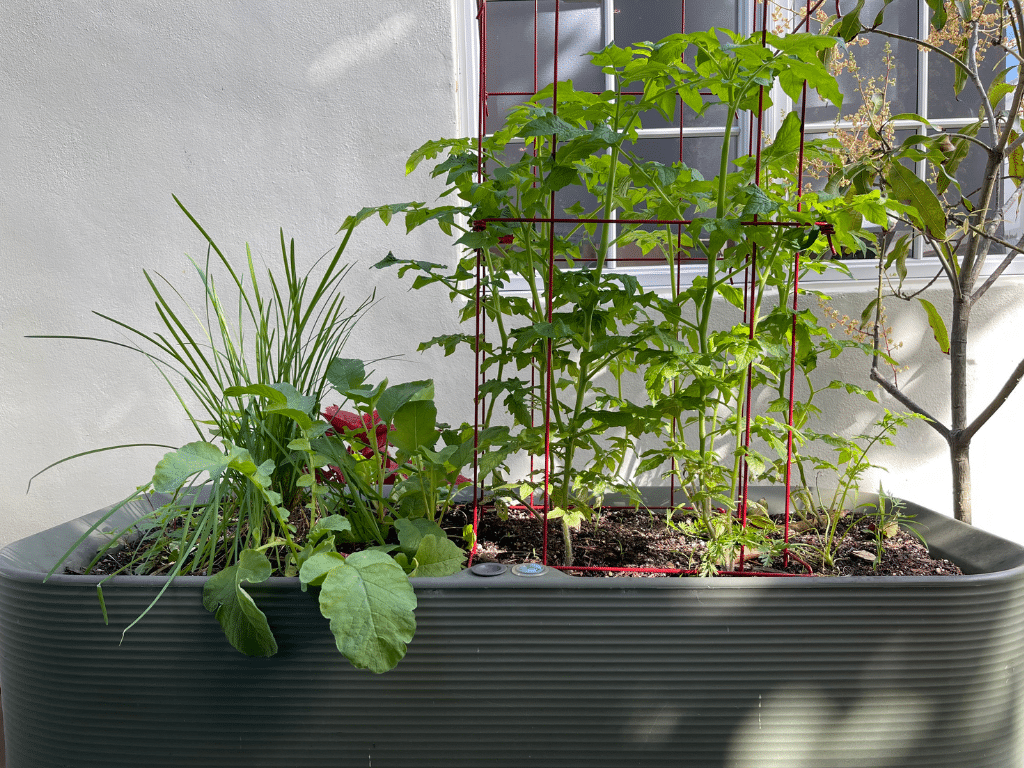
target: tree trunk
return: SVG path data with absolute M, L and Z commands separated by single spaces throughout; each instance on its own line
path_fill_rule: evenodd
M 970 310 L 970 299 L 966 291 L 961 297 L 954 296 L 952 304 L 953 314 L 950 332 L 950 362 L 951 366 L 950 385 L 951 420 L 948 442 L 952 468 L 954 515 L 956 519 L 970 524 L 972 519 L 971 496 L 971 479 L 969 455 L 970 437 L 966 434 L 967 418 L 967 347 Z
M 950 452 L 952 471 L 954 510 L 955 519 L 972 525 L 971 482 L 971 472 L 969 456 L 970 441 L 964 442 L 956 440 L 950 445 Z

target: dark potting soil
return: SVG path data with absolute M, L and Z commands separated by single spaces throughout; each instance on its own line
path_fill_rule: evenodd
M 820 550 L 823 537 L 813 529 L 789 533 L 790 550 L 794 555 L 786 565 L 778 556 L 766 563 L 758 553 L 746 549 L 743 568 L 745 572 L 806 574 L 808 564 L 815 575 L 827 576 L 936 575 L 960 575 L 960 569 L 948 560 L 931 558 L 925 545 L 914 534 L 901 529 L 884 538 L 879 559 L 872 518 L 843 518 L 839 528 L 847 534 L 833 543 L 833 568 L 823 565 Z M 612 510 L 606 509 L 572 533 L 573 565 L 587 567 L 673 569 L 698 571 L 707 551 L 706 541 L 680 532 L 687 520 L 678 513 L 673 517 L 674 527 L 668 524 L 664 513 L 625 508 Z M 507 565 L 542 561 L 544 546 L 542 522 L 525 511 L 511 510 L 501 514 L 486 509 L 480 516 L 477 551 L 473 562 L 499 562 Z M 564 548 L 561 521 L 548 521 L 547 564 L 562 565 Z M 604 577 L 612 576 L 653 577 L 668 575 L 631 572 L 575 571 L 577 575 Z M 460 509 L 453 513 L 471 522 L 472 509 Z
M 833 542 L 833 567 L 824 566 L 821 555 L 822 534 L 814 529 L 790 531 L 789 548 L 793 555 L 786 563 L 778 556 L 769 559 L 750 549 L 744 551 L 743 573 L 808 574 L 825 576 L 938 575 L 957 575 L 962 573 L 951 561 L 931 558 L 925 545 L 911 533 L 900 528 L 884 538 L 879 558 L 872 517 L 858 518 L 844 517 L 839 528 L 846 535 Z M 665 513 L 631 508 L 604 508 L 572 532 L 573 565 L 583 567 L 653 569 L 679 569 L 698 572 L 709 548 L 705 539 L 683 533 L 688 521 L 684 513 L 675 512 L 670 526 Z M 478 532 L 478 544 L 473 562 L 498 562 L 509 565 L 543 561 L 544 541 L 542 521 L 525 510 L 481 508 Z M 102 557 L 91 573 L 105 574 L 137 572 L 131 561 L 146 549 L 144 544 L 119 548 Z M 548 521 L 547 564 L 563 565 L 564 551 L 561 521 Z M 444 522 L 451 539 L 461 541 L 462 527 L 472 522 L 472 506 L 458 506 L 449 512 Z M 573 571 L 576 575 L 598 577 L 663 577 L 674 574 L 655 574 L 639 572 Z M 300 547 L 309 521 L 300 513 L 293 513 L 294 537 Z M 163 558 L 154 572 L 168 572 L 174 564 Z M 729 571 L 729 566 L 719 563 L 718 570 Z

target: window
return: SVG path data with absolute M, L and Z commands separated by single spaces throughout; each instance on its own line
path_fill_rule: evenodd
M 462 0 L 463 28 L 473 31 L 463 42 L 462 123 L 467 135 L 487 134 L 499 126 L 510 110 L 555 80 L 572 79 L 578 88 L 600 91 L 606 88 L 604 76 L 590 68 L 586 54 L 611 42 L 623 45 L 645 40 L 657 40 L 671 33 L 723 27 L 748 33 L 760 27 L 765 8 L 755 0 Z M 939 130 L 955 131 L 976 119 L 979 102 L 976 91 L 967 86 L 956 99 L 952 92 L 953 64 L 910 41 L 873 35 L 865 47 L 852 46 L 857 69 L 845 65 L 837 77 L 847 99 L 842 113 L 816 100 L 812 90 L 807 103 L 805 130 L 808 137 L 824 136 L 838 130 L 847 138 L 857 135 L 856 112 L 865 108 L 862 92 L 872 83 L 885 89 L 894 113 L 915 112 L 928 121 L 896 120 L 893 141 L 900 142 L 914 133 L 931 134 Z M 725 132 L 724 115 L 711 110 L 700 117 L 683 107 L 672 125 L 652 121 L 641 130 L 637 155 L 662 162 L 681 161 L 710 177 L 717 174 L 713 161 Z M 835 11 L 837 0 L 768 0 L 768 27 L 779 31 L 801 27 L 810 9 L 812 31 L 821 27 L 814 19 Z M 884 30 L 911 39 L 928 38 L 930 13 L 926 0 L 903 0 L 885 6 Z M 654 288 L 667 278 L 664 267 L 644 264 L 624 249 L 617 254 L 619 266 L 636 272 L 644 283 Z M 910 265 L 910 277 L 935 275 L 936 267 L 921 239 L 916 240 Z M 775 106 L 765 117 L 764 128 L 769 134 L 796 107 L 780 90 L 773 95 Z M 855 277 L 876 278 L 877 261 L 869 258 L 847 263 Z M 729 128 L 738 151 L 749 146 L 751 126 L 745 120 Z M 981 176 L 984 164 L 976 147 L 962 166 Z M 871 19 L 884 6 L 884 0 L 866 0 L 860 18 Z M 1004 225 L 1011 240 L 1020 236 L 1024 222 L 1014 219 Z M 838 7 L 844 13 L 856 6 L 856 0 L 839 0 Z M 926 166 L 922 160 L 915 169 L 923 178 Z M 847 279 L 836 273 L 818 279 Z M 568 208 L 572 199 L 556 201 Z M 1016 207 L 1010 205 L 1008 213 L 1018 216 Z M 1014 270 L 1024 274 L 1024 262 Z

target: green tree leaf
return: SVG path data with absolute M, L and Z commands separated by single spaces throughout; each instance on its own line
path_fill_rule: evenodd
M 947 20 L 947 13 L 945 7 L 945 0 L 926 0 L 928 6 L 932 9 L 933 13 L 931 23 L 934 29 L 939 30 L 943 29 Z
M 1008 171 L 1008 175 L 1020 186 L 1024 181 L 1024 144 L 1013 150 L 1007 157 Z M 1015 131 L 1011 129 L 1009 137 L 1011 143 L 1019 138 L 1019 134 Z
M 239 562 L 210 577 L 203 589 L 203 604 L 206 609 L 214 613 L 231 645 L 248 656 L 266 657 L 276 654 L 278 647 L 265 615 L 257 606 L 249 594 L 242 589 L 241 583 L 258 584 L 271 576 L 271 564 L 263 553 L 247 549 L 242 551 Z
M 919 227 L 926 230 L 933 238 L 943 242 L 946 238 L 945 216 L 940 203 L 934 192 L 914 172 L 897 162 L 891 165 L 885 179 L 892 188 L 897 198 L 902 202 L 910 205 L 917 211 Z
M 924 308 L 928 316 L 929 323 L 932 329 L 934 337 L 943 353 L 948 355 L 950 347 L 950 343 L 948 333 L 943 319 L 934 305 L 925 299 L 918 297 L 918 300 Z
M 394 668 L 404 656 L 415 631 L 416 595 L 402 567 L 386 554 L 373 551 L 362 551 L 350 555 L 343 564 L 330 570 L 323 581 L 319 599 L 321 612 L 329 621 L 338 649 L 355 667 L 382 673 Z

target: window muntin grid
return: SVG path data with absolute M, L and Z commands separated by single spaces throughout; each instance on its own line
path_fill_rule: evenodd
M 656 40 L 675 31 L 691 31 L 725 27 L 749 33 L 754 27 L 754 13 L 761 14 L 761 4 L 754 0 L 558 0 L 560 22 L 557 74 L 559 81 L 586 70 L 586 53 L 613 41 L 622 46 L 645 39 Z M 491 133 L 510 108 L 553 81 L 556 70 L 553 54 L 555 0 L 463 0 L 473 11 L 466 15 L 474 28 L 482 5 L 488 15 L 486 83 L 487 97 L 464 122 L 470 135 L 478 134 L 481 124 Z M 937 129 L 956 131 L 977 119 L 978 97 L 969 84 L 956 99 L 950 97 L 951 64 L 912 43 L 890 40 L 899 70 L 892 112 L 917 112 L 934 126 L 909 120 L 896 121 L 899 140 L 911 133 L 934 134 Z M 665 154 L 665 141 L 650 142 L 652 160 L 676 159 L 699 169 L 708 142 L 698 138 L 721 140 L 724 128 L 712 113 L 700 118 L 684 107 L 672 126 L 657 117 L 647 120 L 639 136 L 644 140 L 675 138 L 681 150 L 674 158 Z M 931 12 L 925 0 L 902 0 L 885 6 L 885 29 L 911 37 L 927 37 Z M 836 119 L 835 110 L 813 102 L 813 90 L 809 95 L 805 134 L 812 136 L 852 127 L 848 119 Z M 801 26 L 806 0 L 769 0 L 774 24 Z M 668 278 L 656 260 L 627 264 L 621 253 L 619 268 L 627 268 L 648 285 L 659 285 Z M 773 95 L 774 106 L 764 115 L 763 129 L 769 136 L 795 106 L 780 89 Z M 910 276 L 934 276 L 936 263 L 921 238 L 915 239 Z M 1007 236 L 1014 240 L 1024 228 L 1023 206 L 1008 206 Z M 849 265 L 855 278 L 878 278 L 873 254 L 862 254 L 868 258 Z M 856 6 L 856 0 L 811 0 L 812 8 L 834 14 L 836 6 L 844 13 Z M 746 120 L 732 128 L 737 153 L 750 144 L 750 126 Z M 840 84 L 848 98 L 843 116 L 853 113 L 859 100 L 850 90 L 850 77 L 839 75 Z M 857 61 L 869 75 L 877 74 L 882 57 L 862 54 Z M 866 0 L 860 18 L 869 20 L 884 6 L 884 0 Z M 601 89 L 592 71 L 573 82 Z M 844 279 L 839 274 L 809 275 L 811 281 Z M 496 18 L 515 24 L 515 32 L 493 26 Z M 481 71 L 478 48 L 472 54 L 478 78 Z M 493 40 L 498 40 L 499 59 L 491 61 Z M 924 179 L 926 166 L 922 160 L 914 170 Z M 1024 259 L 1020 259 L 1011 271 L 1024 273 Z M 996 264 L 1004 255 L 992 252 L 988 260 Z M 883 41 L 877 37 L 869 44 L 881 51 Z M 1004 198 L 1013 192 L 1009 184 L 1002 190 Z

